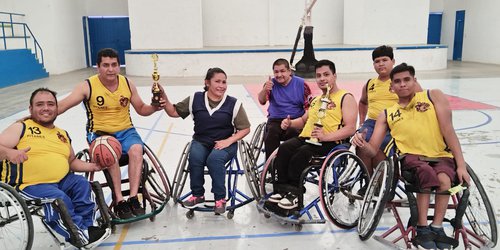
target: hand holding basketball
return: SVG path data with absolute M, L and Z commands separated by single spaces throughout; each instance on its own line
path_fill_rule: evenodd
M 110 167 L 120 160 L 122 149 L 121 145 L 117 139 L 112 136 L 105 135 L 97 138 L 91 143 L 89 150 L 91 161 L 96 163 L 104 168 Z

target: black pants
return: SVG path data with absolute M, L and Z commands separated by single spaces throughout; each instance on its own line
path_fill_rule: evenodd
M 293 128 L 289 128 L 286 130 L 281 129 L 281 125 L 282 119 L 268 119 L 266 126 L 264 140 L 266 159 L 273 153 L 276 148 L 278 148 L 281 142 L 297 136 L 301 133 L 299 130 Z
M 295 186 L 300 188 L 302 185 L 299 181 L 302 171 L 307 167 L 312 156 L 316 155 L 325 156 L 339 143 L 335 142 L 321 142 L 322 146 L 313 145 L 305 142 L 307 138 L 295 137 L 286 141 L 280 145 L 273 167 L 275 168 L 277 175 L 277 184 L 286 184 Z

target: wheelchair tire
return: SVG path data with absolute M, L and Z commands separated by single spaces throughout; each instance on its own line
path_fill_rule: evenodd
M 264 123 L 259 124 L 255 130 L 249 144 L 249 151 L 252 155 L 254 160 L 257 161 L 259 157 L 262 152 L 264 141 L 264 137 L 266 126 L 266 122 L 262 122 Z M 257 165 L 257 162 L 253 163 Z
M 261 197 L 260 188 L 260 172 L 257 165 L 255 165 L 255 161 L 252 159 L 253 155 L 250 149 L 251 145 L 244 141 L 240 141 L 238 142 L 240 157 L 242 160 L 243 167 L 248 186 L 255 200 L 259 201 Z
M 363 196 L 357 194 L 357 191 L 369 183 L 369 176 L 366 167 L 360 158 L 350 151 L 346 150 L 337 150 L 327 156 L 321 169 L 318 186 L 320 194 L 320 198 L 323 208 L 329 220 L 340 228 L 347 229 L 353 228 L 357 225 L 362 204 Z
M 145 149 L 145 153 L 148 157 L 144 159 L 149 167 L 143 169 L 148 169 L 146 176 L 145 183 L 148 190 L 149 195 L 151 196 L 152 202 L 154 202 L 158 205 L 168 202 L 171 196 L 171 185 L 166 172 L 161 163 L 157 157 L 145 143 L 144 147 Z
M 274 160 L 275 160 L 278 149 L 276 149 L 267 160 L 260 176 L 260 192 L 262 196 L 263 197 L 273 192 L 273 185 L 275 176 L 273 166 Z
M 176 171 L 174 177 L 172 187 L 172 196 L 174 203 L 178 203 L 183 190 L 186 180 L 187 179 L 189 170 L 188 169 L 188 157 L 190 149 L 191 143 L 192 142 L 188 142 L 184 148 L 183 152 L 180 159 L 179 160 Z
M 1 221 L 0 226 L 0 248 L 5 249 L 31 249 L 33 244 L 34 232 L 34 228 L 31 213 L 24 199 L 18 194 L 16 190 L 6 183 L 0 182 L 0 217 Z
M 393 164 L 391 160 L 384 160 L 379 163 L 372 176 L 364 197 L 358 223 L 358 235 L 360 239 L 364 241 L 370 238 L 376 229 L 384 211 L 385 205 L 388 200 L 390 195 L 391 185 L 393 184 L 394 172 Z M 375 194 L 378 192 L 378 196 Z
M 469 196 L 469 201 L 465 212 L 465 216 L 469 223 L 468 223 L 475 233 L 482 239 L 489 243 L 487 246 L 491 248 L 495 247 L 497 243 L 497 222 L 495 216 L 494 211 L 486 192 L 484 188 L 480 182 L 478 177 L 471 167 L 467 163 L 467 170 L 471 178 L 471 182 L 469 188 L 470 195 Z

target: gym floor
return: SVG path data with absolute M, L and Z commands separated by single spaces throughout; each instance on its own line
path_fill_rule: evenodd
M 188 211 L 170 200 L 163 212 L 159 214 L 154 222 L 145 220 L 126 225 L 117 226 L 116 232 L 96 249 L 268 249 L 388 249 L 373 239 L 365 241 L 359 240 L 356 230 L 343 230 L 328 222 L 321 224 L 304 225 L 302 231 L 296 232 L 291 225 L 283 225 L 272 219 L 267 219 L 257 211 L 255 201 L 236 210 L 233 219 L 229 219 L 225 216 L 216 216 L 211 212 L 195 212 L 194 218 L 188 220 L 184 214 Z M 497 188 L 500 183 L 500 173 L 496 166 L 500 157 L 500 65 L 495 65 L 461 62 L 449 62 L 447 70 L 417 72 L 416 77 L 424 89 L 438 88 L 448 95 L 453 111 L 454 126 L 461 142 L 465 158 L 478 175 L 490 198 L 497 218 L 500 214 L 500 192 Z M 171 181 L 172 180 L 185 144 L 190 141 L 193 131 L 191 117 L 185 120 L 170 118 L 162 111 L 147 117 L 140 117 L 132 110 L 132 119 L 143 139 L 160 159 Z M 26 116 L 30 93 L 38 87 L 48 87 L 60 93 L 58 98 L 63 98 L 75 85 L 96 72 L 95 69 L 90 68 L 4 88 L 0 92 L 0 126 L 2 130 L 16 120 Z M 245 77 L 228 75 L 228 94 L 236 97 L 242 101 L 252 125 L 252 133 L 243 139 L 250 140 L 253 131 L 258 125 L 266 120 L 265 108 L 258 104 L 256 93 L 268 76 Z M 83 107 L 75 107 L 57 118 L 56 125 L 68 131 L 73 141 L 73 147 L 76 153 L 85 148 L 85 113 Z M 203 84 L 202 77 L 183 78 L 162 76 L 161 82 L 172 102 L 178 102 L 194 92 L 202 90 Z M 338 84 L 353 93 L 358 100 L 363 83 L 375 74 L 344 74 L 338 72 Z M 57 249 L 58 247 L 38 220 L 35 220 L 35 236 L 34 249 Z M 147 77 L 129 77 L 137 86 L 143 100 L 150 100 L 151 79 Z M 385 212 L 374 235 L 379 235 L 395 223 L 392 214 Z M 238 183 L 239 189 L 246 194 L 251 195 L 244 176 L 240 176 Z M 206 191 L 210 191 L 210 178 L 206 177 Z M 403 221 L 407 219 L 406 210 L 403 214 Z M 188 182 L 183 190 L 189 190 Z M 312 194 L 316 189 L 308 189 Z M 212 198 L 211 194 L 207 193 L 207 198 Z M 314 84 L 314 79 L 308 80 Z

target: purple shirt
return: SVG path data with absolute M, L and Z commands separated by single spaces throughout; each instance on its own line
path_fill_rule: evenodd
M 274 78 L 272 80 L 274 84 L 270 93 L 269 97 L 268 118 L 273 119 L 281 119 L 286 118 L 288 114 L 293 119 L 301 116 L 304 114 L 305 90 L 305 84 L 304 79 L 293 75 L 289 85 L 283 86 L 277 82 Z

